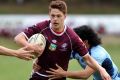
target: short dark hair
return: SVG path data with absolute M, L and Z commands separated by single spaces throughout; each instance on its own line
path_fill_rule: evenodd
M 84 40 L 88 40 L 88 42 L 90 46 L 91 47 L 96 46 L 100 44 L 101 44 L 101 39 L 98 35 L 91 27 L 87 25 L 82 25 L 84 26 L 81 26 L 74 28 L 74 30 L 79 37 L 84 41 Z
M 51 2 L 49 6 L 49 10 L 51 11 L 51 9 L 57 9 L 59 10 L 64 14 L 68 13 L 67 12 L 67 6 L 65 2 L 66 1 L 58 0 L 55 0 L 51 1 Z

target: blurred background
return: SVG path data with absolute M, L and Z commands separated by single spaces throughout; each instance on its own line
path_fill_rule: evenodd
M 91 25 L 91 27 L 95 29 L 100 35 L 102 39 L 103 43 L 104 44 L 102 44 L 105 48 L 110 54 L 116 65 L 118 66 L 119 70 L 120 70 L 120 24 L 120 0 L 65 0 L 68 6 L 68 15 L 66 19 L 65 24 L 72 26 L 72 28 L 82 25 Z M 17 49 L 21 46 L 16 45 L 14 41 L 13 40 L 14 36 L 18 34 L 20 32 L 25 28 L 29 27 L 29 26 L 41 21 L 48 19 L 49 19 L 48 12 L 48 7 L 50 0 L 0 0 L 0 45 L 10 48 L 15 49 Z M 32 66 L 32 61 L 26 61 L 11 57 L 1 56 L 0 57 L 0 80 L 28 80 L 28 78 L 29 78 Z M 78 64 L 76 60 L 72 60 L 70 61 L 69 70 L 81 70 L 81 68 Z M 87 80 L 92 80 L 92 77 L 91 77 Z

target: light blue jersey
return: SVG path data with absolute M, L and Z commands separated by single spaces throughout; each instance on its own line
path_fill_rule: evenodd
M 115 65 L 107 51 L 102 47 L 99 45 L 95 47 L 92 47 L 89 52 L 92 57 L 103 67 L 104 67 L 109 74 L 112 78 L 112 80 L 120 80 L 120 74 L 118 73 L 118 69 L 116 65 Z M 82 67 L 83 68 L 87 67 L 86 66 L 86 64 L 81 56 L 78 55 L 80 54 L 78 54 L 74 52 L 73 52 L 71 56 L 71 58 L 77 59 L 79 63 Z M 102 80 L 100 75 L 99 72 L 96 72 L 93 74 L 94 80 Z

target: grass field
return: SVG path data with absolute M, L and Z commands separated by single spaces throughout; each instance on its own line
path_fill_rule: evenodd
M 28 78 L 29 78 L 32 66 L 32 61 L 26 61 L 11 57 L 1 56 L 0 57 L 0 80 L 28 80 Z M 106 37 L 104 38 L 103 39 L 103 44 L 104 44 L 103 46 L 105 47 L 112 57 L 112 58 L 120 70 L 120 37 Z M 15 49 L 19 48 L 13 41 L 12 39 L 8 39 L 6 38 L 0 37 L 0 45 L 2 45 L 10 48 Z M 77 62 L 75 61 L 77 60 L 72 60 L 71 62 L 70 60 L 69 70 L 76 70 L 80 69 L 79 70 L 81 69 Z M 92 80 L 90 77 L 88 80 Z M 70 80 L 72 79 L 67 79 Z

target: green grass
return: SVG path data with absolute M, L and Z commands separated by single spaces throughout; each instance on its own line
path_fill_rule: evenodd
M 0 56 L 0 80 L 28 80 L 28 78 L 29 78 L 32 66 L 32 61 L 29 61 L 21 60 L 17 58 L 6 56 Z M 0 45 L 1 45 L 9 48 L 16 49 L 20 47 L 14 43 L 12 39 L 8 39 L 6 38 L 0 37 Z
M 0 55 L 0 80 L 28 80 L 28 78 L 29 78 L 32 66 L 32 61 L 26 61 L 18 59 L 13 57 L 9 57 L 3 56 Z M 112 57 L 112 58 L 120 70 L 120 63 L 119 65 L 120 61 L 120 59 L 119 55 L 120 57 L 119 51 L 120 53 L 120 41 L 119 39 L 117 43 L 110 43 L 112 42 L 105 44 L 105 41 L 103 46 L 108 50 L 108 51 Z M 16 49 L 20 47 L 14 43 L 12 39 L 8 39 L 6 38 L 0 37 L 0 45 L 1 45 L 5 46 L 9 48 Z M 81 70 L 81 68 L 76 61 L 77 60 L 72 60 L 70 61 L 69 70 Z M 76 80 L 74 79 L 67 79 L 70 80 Z M 92 78 L 89 78 L 89 80 L 92 80 Z
M 30 61 L 29 62 L 21 60 L 14 58 L 0 56 L 0 80 L 28 80 L 30 73 L 31 69 L 31 65 L 32 65 Z

